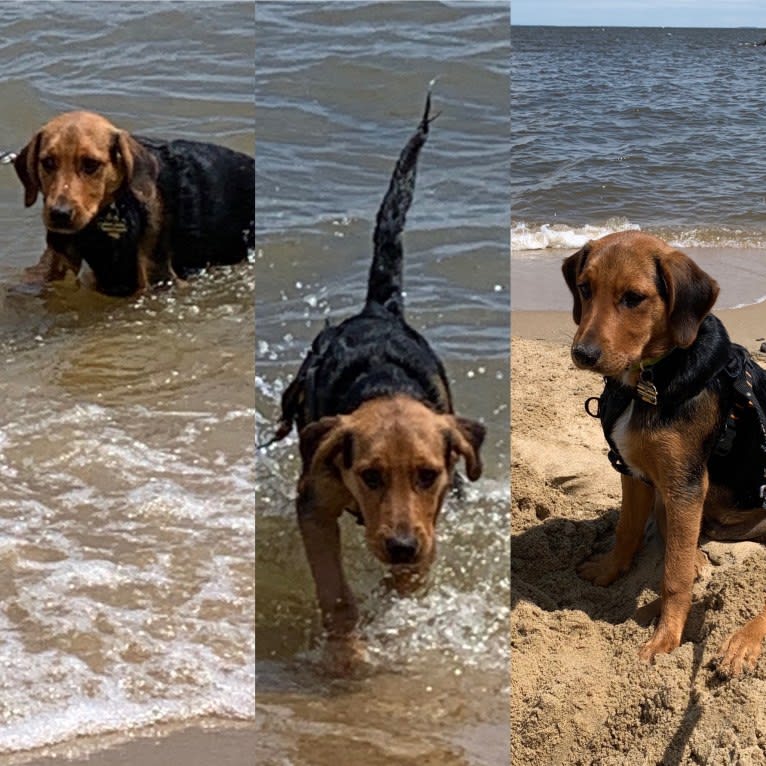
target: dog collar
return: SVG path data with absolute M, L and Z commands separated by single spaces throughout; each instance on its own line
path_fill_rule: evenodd
M 120 239 L 127 231 L 128 227 L 126 221 L 121 217 L 118 209 L 115 203 L 111 203 L 101 215 L 97 223 L 97 227 L 103 232 L 113 239 Z
M 641 370 L 642 371 L 655 365 L 667 357 L 674 349 L 671 350 L 660 356 L 643 359 L 629 367 L 629 371 L 633 372 Z

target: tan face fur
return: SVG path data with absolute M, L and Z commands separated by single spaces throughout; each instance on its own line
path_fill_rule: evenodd
M 366 540 L 373 554 L 386 564 L 420 567 L 429 565 L 435 554 L 435 524 L 446 494 L 451 486 L 453 470 L 460 456 L 465 457 L 468 477 L 473 481 L 481 475 L 479 450 L 485 429 L 478 423 L 451 415 L 438 414 L 410 397 L 396 396 L 370 400 L 348 415 L 325 418 L 301 432 L 302 442 L 313 437 L 321 440 L 311 459 L 310 472 L 315 473 L 330 470 L 342 484 L 364 519 Z
M 696 337 L 699 326 L 714 304 L 719 289 L 717 283 L 684 254 L 656 237 L 639 232 L 619 232 L 588 243 L 580 250 L 565 260 L 562 269 L 567 283 L 573 295 L 573 317 L 578 326 L 572 344 L 572 357 L 576 366 L 610 377 L 637 375 L 639 362 L 661 357 L 676 347 L 689 347 Z
M 112 201 L 115 193 L 132 174 L 134 148 L 139 148 L 134 140 L 103 117 L 89 112 L 70 112 L 58 116 L 46 124 L 20 153 L 15 164 L 17 172 L 25 188 L 25 205 L 31 207 L 40 192 L 44 200 L 43 219 L 47 230 L 65 233 L 74 233 L 84 228 L 98 213 Z

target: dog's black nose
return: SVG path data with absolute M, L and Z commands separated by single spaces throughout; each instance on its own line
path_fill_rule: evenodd
M 63 205 L 58 205 L 52 206 L 49 212 L 49 220 L 51 225 L 57 227 L 65 228 L 71 225 L 73 214 L 73 208 L 69 205 L 61 204 Z
M 392 564 L 405 564 L 412 563 L 416 558 L 418 551 L 418 542 L 416 538 L 410 535 L 387 538 L 385 542 L 386 551 Z
M 601 355 L 601 351 L 596 347 L 579 344 L 572 347 L 572 357 L 579 366 L 591 368 L 597 363 Z

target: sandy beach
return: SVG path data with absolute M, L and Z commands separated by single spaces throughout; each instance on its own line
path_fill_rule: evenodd
M 605 550 L 611 542 L 620 499 L 619 475 L 609 465 L 599 422 L 584 414 L 583 399 L 601 393 L 601 378 L 574 369 L 567 350 L 574 328 L 569 312 L 514 312 L 512 319 L 512 741 L 514 766 L 545 763 L 635 766 L 647 764 L 757 764 L 766 759 L 766 662 L 762 657 L 755 674 L 724 682 L 710 664 L 726 636 L 761 609 L 766 587 L 766 549 L 754 543 L 726 544 L 707 542 L 702 545 L 711 563 L 694 587 L 694 602 L 681 647 L 649 667 L 638 661 L 637 650 L 650 634 L 650 608 L 640 609 L 656 600 L 661 572 L 661 544 L 652 530 L 630 573 L 608 588 L 598 588 L 578 578 L 574 567 L 594 549 Z M 735 340 L 756 353 L 766 332 L 766 305 L 717 312 Z

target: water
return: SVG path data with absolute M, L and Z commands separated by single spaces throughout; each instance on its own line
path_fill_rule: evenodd
M 764 106 L 761 84 L 766 55 L 762 31 L 746 29 L 578 28 L 514 27 L 512 35 L 512 240 L 514 279 L 513 308 L 553 308 L 568 304 L 566 289 L 556 270 L 562 256 L 580 247 L 585 241 L 619 229 L 634 228 L 652 232 L 689 252 L 715 275 L 723 287 L 718 306 L 752 303 L 766 298 L 766 197 L 762 188 L 766 165 L 761 128 Z M 540 286 L 551 278 L 561 283 L 555 290 Z
M 88 734 L 135 729 L 164 721 L 249 720 L 254 714 L 252 447 L 253 407 L 253 264 L 208 274 L 188 288 L 126 300 L 107 299 L 67 284 L 43 299 L 16 292 L 23 268 L 36 262 L 45 246 L 39 207 L 23 209 L 22 188 L 10 166 L 0 166 L 0 399 L 0 558 L 3 574 L 0 593 L 0 754 L 5 757 Z M 104 112 L 118 125 L 147 135 L 210 140 L 253 153 L 253 5 L 209 3 L 5 3 L 0 8 L 0 148 L 18 150 L 51 115 L 75 107 Z
M 508 755 L 508 621 L 509 617 L 508 448 L 508 108 L 509 17 L 507 4 L 449 3 L 258 3 L 256 9 L 257 194 L 256 421 L 259 440 L 269 437 L 277 418 L 279 397 L 326 318 L 335 321 L 358 311 L 364 296 L 374 218 L 396 157 L 420 118 L 428 82 L 437 76 L 432 108 L 441 113 L 421 154 L 415 198 L 404 237 L 408 319 L 427 336 L 446 364 L 459 412 L 486 422 L 485 474 L 462 502 L 450 501 L 438 526 L 439 555 L 429 588 L 412 599 L 396 599 L 380 583 L 385 570 L 367 552 L 353 519 L 344 520 L 342 532 L 349 579 L 359 599 L 372 667 L 365 678 L 341 681 L 325 678 L 317 664 L 318 621 L 312 587 L 294 517 L 293 501 L 298 462 L 295 435 L 258 455 L 256 482 L 256 614 L 258 763 L 320 766 L 339 762 L 376 764 L 506 764 Z

